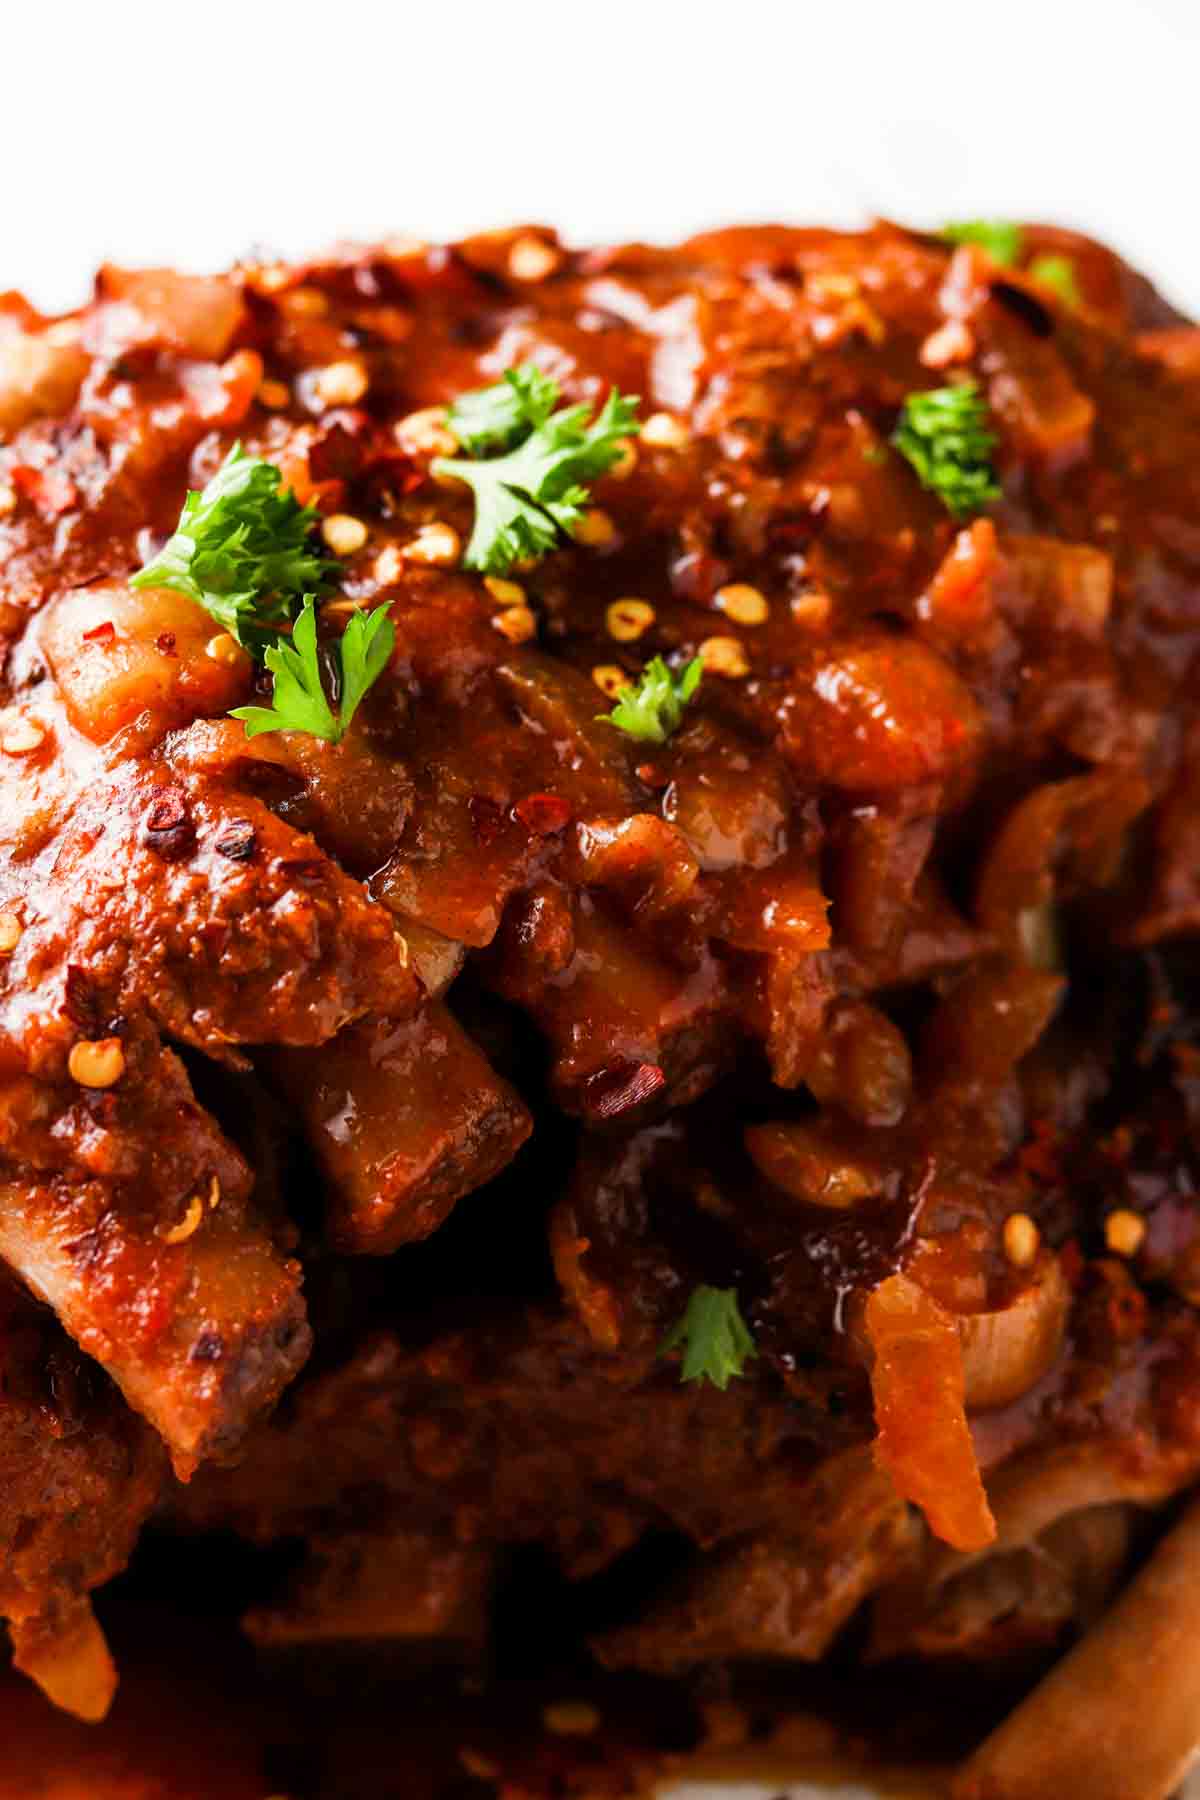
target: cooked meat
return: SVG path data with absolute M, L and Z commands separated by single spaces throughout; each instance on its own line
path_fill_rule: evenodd
M 1130 1548 L 1129 1510 L 1117 1504 L 1086 1509 L 1050 1526 L 1041 1537 L 1024 1546 L 998 1551 L 927 1588 L 918 1578 L 906 1583 L 903 1598 L 883 1592 L 876 1615 L 872 1649 L 873 1656 L 969 1657 L 985 1665 L 1054 1648 L 1080 1628 L 1087 1629 L 1102 1612 L 1127 1565 Z
M 350 247 L 295 267 L 248 263 L 226 278 L 103 270 L 92 303 L 65 321 L 0 303 L 0 1261 L 29 1293 L 12 1304 L 83 1382 L 0 1442 L 19 1500 L 0 1583 L 19 1663 L 68 1706 L 98 1714 L 113 1678 L 86 1593 L 124 1560 L 169 1450 L 171 1525 L 308 1548 L 284 1598 L 249 1612 L 254 1641 L 273 1650 L 397 1641 L 417 1655 L 479 1656 L 495 1573 L 533 1545 L 567 1580 L 668 1571 L 591 1635 L 599 1661 L 661 1673 L 848 1654 L 1013 1669 L 1067 1649 L 1060 1673 L 980 1755 L 976 1791 L 1009 1794 L 1027 1745 L 1052 1737 L 1074 1668 L 1083 1692 L 1150 1590 L 1138 1584 L 1077 1650 L 1169 1502 L 1200 1475 L 1200 973 L 1196 863 L 1200 650 L 1200 364 L 1193 331 L 1106 250 L 1070 234 L 1029 228 L 1014 256 L 880 224 L 858 235 L 774 228 L 720 232 L 674 248 L 569 252 L 543 232 L 488 235 L 448 249 Z M 1171 1708 L 1129 1800 L 1154 1800 L 1190 1746 Z M 67 1491 L 97 1483 L 85 1527 L 39 1493 Z
M 699 1664 L 742 1659 L 820 1660 L 869 1593 L 912 1561 L 919 1527 L 885 1473 L 872 1466 L 869 1451 L 854 1449 L 829 1459 L 801 1496 L 788 1525 L 790 1536 L 756 1536 L 696 1559 L 677 1586 L 653 1604 L 647 1616 L 601 1640 L 595 1647 L 604 1663 L 674 1674 Z
M 315 1538 L 312 1556 L 299 1572 L 283 1605 L 260 1608 L 246 1616 L 245 1629 L 256 1644 L 276 1650 L 328 1645 L 369 1647 L 376 1656 L 386 1644 L 407 1651 L 415 1668 L 428 1658 L 449 1655 L 461 1661 L 481 1653 L 487 1633 L 492 1561 L 486 1550 L 413 1532 L 340 1534 L 327 1544 Z
M 202 1472 L 176 1500 L 180 1514 L 203 1525 L 229 1525 L 260 1542 L 354 1521 L 362 1492 L 371 1491 L 373 1524 L 437 1531 L 451 1521 L 459 1541 L 497 1544 L 545 1541 L 573 1575 L 602 1570 L 650 1528 L 670 1527 L 707 1546 L 771 1524 L 784 1530 L 819 1466 L 818 1415 L 753 1382 L 724 1394 L 681 1384 L 648 1353 L 599 1353 L 576 1323 L 545 1309 L 532 1309 L 490 1327 L 467 1327 L 413 1351 L 382 1333 L 361 1346 L 341 1365 L 298 1386 L 286 1412 L 261 1429 L 251 1455 L 235 1468 Z
M 300 1265 L 282 1255 L 246 1206 L 252 1177 L 241 1156 L 197 1104 L 179 1059 L 152 1036 L 130 1029 L 124 1038 L 125 1071 L 113 1091 L 82 1093 L 21 1077 L 7 1085 L 2 1102 L 5 1147 L 16 1169 L 0 1191 L 0 1254 L 36 1295 L 52 1304 L 70 1335 L 113 1376 L 131 1404 L 158 1427 L 185 1479 L 201 1457 L 233 1448 L 258 1410 L 272 1401 L 305 1360 L 310 1341 L 300 1291 Z
M 335 1242 L 346 1250 L 384 1254 L 437 1228 L 456 1201 L 505 1166 L 530 1132 L 530 1118 L 519 1098 L 496 1074 L 444 1006 L 433 1001 L 411 1020 L 369 1019 L 348 1028 L 321 1050 L 319 1064 L 308 1051 L 279 1051 L 269 1064 L 300 1119 L 329 1184 L 330 1232 Z
M 115 1671 L 90 1607 L 89 1592 L 123 1568 L 143 1522 L 159 1498 L 166 1465 L 154 1433 L 126 1410 L 108 1380 L 67 1342 L 46 1309 L 37 1306 L 0 1277 L 0 1616 L 9 1623 L 17 1666 L 32 1676 L 58 1704 L 91 1720 L 104 1716 L 115 1685 Z

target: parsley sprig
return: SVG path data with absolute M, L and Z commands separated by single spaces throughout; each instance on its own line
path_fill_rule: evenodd
M 956 518 L 966 518 L 1002 494 L 990 460 L 997 439 L 988 428 L 988 408 L 974 380 L 947 387 L 908 395 L 891 442 L 912 466 L 923 486 L 936 494 Z
M 311 531 L 319 514 L 282 485 L 278 467 L 235 446 L 202 491 L 188 491 L 177 530 L 160 553 L 131 578 L 132 587 L 171 587 L 197 603 L 268 667 L 274 679 L 270 705 L 235 708 L 231 715 L 244 723 L 247 737 L 278 730 L 298 730 L 337 744 L 344 735 L 365 693 L 388 664 L 396 639 L 387 608 L 351 616 L 343 635 L 325 653 L 332 672 L 336 710 L 326 694 L 317 635 L 316 600 L 340 566 L 314 549 Z
M 1017 263 L 1022 252 L 1024 239 L 1021 227 L 1013 222 L 1001 220 L 971 220 L 947 223 L 939 234 L 945 241 L 955 244 L 971 243 L 982 247 L 998 265 L 1011 266 Z
M 282 487 L 280 469 L 267 461 L 247 455 L 238 442 L 202 491 L 188 491 L 176 530 L 161 552 L 132 577 L 132 587 L 168 587 L 184 594 L 205 608 L 239 643 L 260 652 L 263 629 L 286 622 L 304 593 L 321 591 L 337 566 L 315 550 L 310 532 L 318 516 L 314 508 L 302 506 L 291 491 Z
M 753 1338 L 740 1313 L 736 1290 L 700 1285 L 693 1290 L 684 1313 L 667 1334 L 660 1348 L 660 1355 L 682 1347 L 681 1381 L 707 1380 L 723 1392 L 731 1379 L 742 1377 L 746 1360 L 757 1356 Z
M 264 661 L 274 677 L 271 706 L 247 706 L 234 709 L 231 716 L 243 721 L 247 737 L 283 730 L 300 730 L 335 744 L 344 736 L 365 693 L 384 669 L 395 645 L 395 630 L 386 608 L 352 615 L 341 638 L 331 643 L 329 653 L 334 665 L 337 711 L 332 709 L 323 687 L 314 598 L 307 595 L 289 640 L 282 635 L 264 652 Z
M 683 711 L 700 687 L 703 666 L 700 658 L 694 658 L 679 672 L 673 671 L 659 654 L 643 668 L 637 682 L 620 690 L 616 704 L 610 713 L 597 715 L 598 721 L 609 723 L 635 740 L 660 744 L 665 743 L 681 723 Z
M 507 372 L 504 383 L 460 397 L 448 419 L 470 456 L 437 459 L 432 473 L 457 478 L 471 488 L 475 499 L 475 525 L 463 559 L 466 567 L 502 577 L 517 561 L 541 558 L 578 527 L 589 497 L 585 484 L 602 476 L 621 457 L 624 439 L 637 424 L 637 400 L 611 390 L 598 416 L 589 424 L 590 407 L 586 403 L 553 410 L 559 394 L 556 382 L 528 365 Z M 476 451 L 498 448 L 500 453 L 480 457 Z
M 559 396 L 558 384 L 531 363 L 506 370 L 499 384 L 459 396 L 448 410 L 447 423 L 462 446 L 471 457 L 481 457 L 511 448 L 520 437 L 544 424 L 553 411 Z

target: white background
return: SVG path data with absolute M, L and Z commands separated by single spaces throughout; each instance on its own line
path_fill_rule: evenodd
M 402 0 L 221 0 L 91 1 L 7 0 L 0 32 L 0 287 L 19 286 L 46 308 L 75 305 L 101 260 L 218 268 L 257 244 L 284 253 L 401 230 L 437 237 L 513 221 L 554 223 L 575 243 L 636 236 L 668 240 L 696 227 L 759 218 L 854 224 L 876 212 L 931 225 L 953 217 L 1002 216 L 1070 223 L 1110 239 L 1182 304 L 1200 313 L 1199 160 L 1200 0 L 728 0 L 610 0 L 588 7 L 575 0 L 427 0 L 416 13 Z
M 690 228 L 755 217 L 853 222 L 877 211 L 924 223 L 975 215 L 1051 219 L 1107 234 L 1182 303 L 1200 311 L 1197 169 L 1200 9 L 1197 0 L 985 0 L 631 0 L 487 0 L 375 0 L 187 0 L 10 1 L 0 14 L 1 286 L 20 286 L 45 305 L 77 302 L 101 259 L 218 267 L 258 243 L 284 252 L 315 248 L 334 238 L 406 230 L 436 237 L 515 220 L 556 222 L 575 241 L 637 235 L 669 239 Z

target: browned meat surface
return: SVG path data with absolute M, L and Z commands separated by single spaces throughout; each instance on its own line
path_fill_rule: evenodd
M 434 1660 L 466 1661 L 481 1654 L 486 1637 L 493 1561 L 486 1550 L 433 1535 L 401 1530 L 339 1534 L 326 1545 L 318 1538 L 282 1605 L 258 1608 L 246 1617 L 245 1627 L 253 1643 L 275 1651 L 324 1645 L 369 1647 L 376 1656 L 400 1647 L 415 1670 Z
M 329 1185 L 330 1233 L 340 1248 L 383 1255 L 437 1228 L 457 1199 L 504 1167 L 530 1132 L 530 1119 L 518 1096 L 501 1080 L 444 1006 L 434 1001 L 410 1020 L 370 1019 L 351 1027 L 322 1049 L 318 1063 L 308 1052 L 279 1052 L 269 1065 L 300 1118 Z
M 197 1103 L 178 1057 L 151 1038 L 139 1040 L 129 1033 L 126 1070 L 114 1090 L 80 1096 L 17 1079 L 3 1092 L 5 1147 L 23 1173 L 4 1184 L 0 1220 L 0 1255 L 39 1297 L 49 1301 L 76 1342 L 112 1374 L 130 1403 L 160 1430 L 184 1479 L 202 1456 L 230 1449 L 304 1361 L 310 1341 L 300 1294 L 300 1265 L 283 1256 L 247 1204 L 252 1177 L 242 1157 Z M 64 1169 L 57 1163 L 64 1145 L 76 1145 L 76 1156 Z
M 158 1499 L 165 1472 L 163 1456 L 150 1429 L 123 1407 L 115 1390 L 64 1338 L 47 1312 L 24 1299 L 5 1279 L 0 1282 L 0 1608 L 10 1624 L 15 1660 L 58 1704 L 93 1720 L 105 1713 L 117 1678 L 87 1596 L 124 1566 L 142 1524 Z
M 123 1561 L 170 1452 L 170 1526 L 307 1549 L 289 1584 L 249 1610 L 248 1631 L 270 1653 L 394 1640 L 414 1659 L 482 1656 L 492 1601 L 535 1558 L 578 1596 L 612 1580 L 607 1613 L 579 1631 L 600 1663 L 662 1674 L 855 1657 L 1030 1672 L 1098 1619 L 1200 1468 L 1200 1012 L 1197 755 L 1200 678 L 1200 364 L 1195 333 L 1109 252 L 1069 233 L 1028 227 L 1015 261 L 883 222 L 858 235 L 773 227 L 575 253 L 538 229 L 430 248 L 398 243 L 206 278 L 106 269 L 78 315 L 47 321 L 11 296 L 0 308 L 0 1264 L 24 1287 L 0 1387 L 0 1458 L 17 1498 L 0 1563 L 0 1602 L 21 1664 L 68 1707 L 101 1712 L 112 1676 L 85 1594 Z M 206 538 L 236 444 L 275 495 L 267 549 Z M 546 486 L 534 462 L 608 416 L 635 395 L 603 455 Z M 1017 1795 L 1003 1735 L 970 1776 L 980 1794 Z M 1154 1800 L 1183 1751 L 1172 1711 L 1151 1773 L 1128 1800 Z M 73 1375 L 38 1400 L 29 1334 Z M 254 736 L 232 712 L 272 701 L 286 728 Z M 61 1458 L 63 1493 L 89 1489 L 86 1526 L 52 1497 Z M 1056 1688 L 1013 1726 L 1053 1732 Z M 134 578 L 162 556 L 187 568 L 174 587 Z M 1141 1634 L 1152 1561 L 1122 1606 Z M 359 692 L 354 660 L 379 626 L 381 655 Z M 1096 1686 L 1086 1644 L 1061 1666 Z M 1069 258 L 1069 280 L 1047 285 L 1043 256 Z

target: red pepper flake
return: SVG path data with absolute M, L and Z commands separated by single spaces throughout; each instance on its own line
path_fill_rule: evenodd
M 143 827 L 144 842 L 166 861 L 177 861 L 189 852 L 194 842 L 194 833 L 186 794 L 181 788 L 167 787 L 160 791 L 145 816 Z
M 175 829 L 187 819 L 186 799 L 178 790 L 168 789 L 152 806 L 147 817 L 147 829 L 153 832 L 161 832 Z
M 423 486 L 428 478 L 428 469 L 395 448 L 370 457 L 364 477 L 364 498 L 368 511 L 379 511 L 385 518 L 394 517 L 402 500 Z
M 176 634 L 172 631 L 162 631 L 156 639 L 156 647 L 163 656 L 172 656 L 176 654 Z
M 605 1121 L 619 1116 L 644 1103 L 665 1086 L 666 1078 L 662 1069 L 655 1064 L 616 1058 L 587 1078 L 583 1085 L 583 1108 L 590 1118 Z
M 78 491 L 74 482 L 63 470 L 55 467 L 39 469 L 26 465 L 16 465 L 9 471 L 8 481 L 21 495 L 31 501 L 38 510 L 50 518 L 56 516 L 77 505 Z
M 256 831 L 249 821 L 240 819 L 231 822 L 216 841 L 215 848 L 218 853 L 232 861 L 248 861 L 254 854 L 256 847 Z
M 325 415 L 319 435 L 309 448 L 307 458 L 310 477 L 316 482 L 333 481 L 352 481 L 359 473 L 364 462 L 365 447 L 361 439 L 370 423 L 368 415 L 357 409 L 340 409 L 334 413 Z
M 106 645 L 112 642 L 115 636 L 115 626 L 111 620 L 104 620 L 83 634 L 83 641 L 99 643 Z
M 77 964 L 68 964 L 65 973 L 65 989 L 64 1010 L 73 1023 L 89 1036 L 95 1036 L 99 1018 L 97 998 L 87 971 Z
M 536 793 L 524 797 L 513 806 L 513 815 L 535 836 L 548 836 L 563 831 L 571 817 L 570 804 L 560 797 L 549 793 Z

